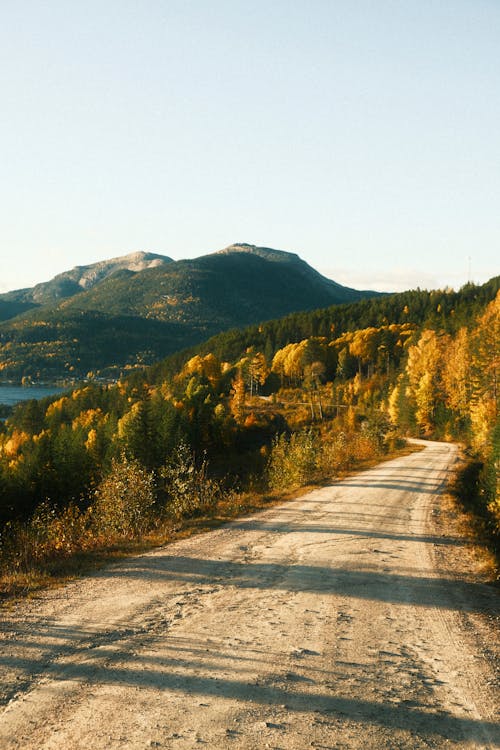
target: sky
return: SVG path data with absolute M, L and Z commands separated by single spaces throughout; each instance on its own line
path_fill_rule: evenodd
M 480 283 L 500 273 L 500 0 L 127 0 L 0 0 L 0 292 L 30 286 L 68 269 L 142 249 L 179 259 L 200 256 L 240 241 L 295 252 L 328 277 L 352 287 L 396 291 L 413 288 L 459 287 L 470 280 Z

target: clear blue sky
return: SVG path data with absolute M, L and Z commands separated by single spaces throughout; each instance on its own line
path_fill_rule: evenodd
M 360 288 L 396 289 L 462 285 L 469 277 L 480 282 L 500 272 L 500 0 L 103 0 L 1 0 L 0 13 L 0 291 L 43 281 L 68 268 L 143 249 L 179 258 L 199 256 L 239 241 L 293 251 L 336 281 Z

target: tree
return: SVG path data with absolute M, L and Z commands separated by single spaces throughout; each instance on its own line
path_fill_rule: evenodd
M 256 351 L 250 359 L 249 367 L 250 385 L 250 395 L 253 395 L 253 392 L 258 393 L 259 391 L 259 387 L 263 386 L 269 373 L 269 368 L 262 352 Z
M 408 393 L 409 387 L 407 374 L 404 372 L 399 375 L 395 385 L 389 393 L 388 404 L 388 414 L 392 424 L 403 432 L 410 433 L 415 426 L 415 419 L 414 410 L 412 410 Z
M 356 371 L 356 362 L 350 353 L 348 346 L 344 346 L 339 350 L 336 372 L 336 376 L 343 381 L 355 376 Z
M 416 408 L 415 414 L 417 425 L 428 435 L 438 426 L 442 427 L 443 416 L 441 412 L 444 401 L 444 390 L 441 376 L 443 352 L 449 341 L 449 337 L 443 335 L 439 337 L 434 330 L 427 329 L 423 331 L 417 344 L 410 347 L 406 371 L 408 375 L 410 392 L 415 402 Z
M 496 418 L 500 412 L 500 393 L 499 382 L 500 354 L 500 290 L 496 297 L 486 308 L 485 312 L 478 320 L 478 324 L 472 334 L 471 341 L 472 363 L 472 401 L 486 400 L 491 402 L 491 409 Z
M 443 384 L 446 396 L 446 403 L 449 409 L 456 414 L 457 423 L 456 432 L 463 430 L 470 417 L 471 391 L 471 367 L 469 337 L 467 329 L 463 326 L 454 338 L 449 341 L 445 351 L 442 366 L 442 374 Z
M 373 327 L 357 330 L 353 335 L 349 347 L 350 354 L 358 359 L 358 370 L 361 376 L 362 370 L 362 365 L 369 365 L 375 362 L 377 354 L 377 348 L 379 337 L 379 329 Z M 368 371 L 368 375 L 372 374 Z
M 230 404 L 231 411 L 237 423 L 240 424 L 243 422 L 245 414 L 246 390 L 244 379 L 239 371 L 232 384 Z

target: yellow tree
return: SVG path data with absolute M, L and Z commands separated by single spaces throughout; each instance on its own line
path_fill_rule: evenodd
M 439 336 L 434 330 L 424 330 L 417 344 L 410 347 L 406 371 L 408 375 L 410 393 L 414 400 L 416 407 L 415 413 L 417 424 L 425 433 L 431 433 L 439 423 L 438 415 L 439 407 L 443 402 L 444 396 L 441 375 L 443 351 L 450 338 L 444 335 Z
M 387 409 L 389 417 L 393 425 L 398 427 L 402 432 L 407 433 L 411 432 L 415 425 L 414 412 L 411 405 L 411 400 L 409 392 L 409 386 L 407 372 L 402 372 L 399 376 L 395 385 L 389 393 L 388 404 Z
M 298 364 L 297 359 L 297 355 L 299 344 L 295 343 L 290 343 L 275 353 L 272 364 L 272 371 L 279 375 L 281 377 L 282 385 L 284 384 L 285 378 L 290 379 L 297 377 L 298 373 L 297 370 Z
M 245 414 L 246 390 L 244 379 L 240 371 L 239 370 L 235 378 L 232 383 L 232 386 L 230 404 L 231 411 L 237 423 L 240 424 L 243 422 Z
M 250 393 L 253 394 L 254 388 L 257 393 L 260 386 L 264 385 L 269 373 L 269 369 L 263 353 L 258 350 L 250 359 L 249 365 L 250 387 Z
M 485 398 L 493 401 L 495 415 L 499 414 L 499 385 L 498 381 L 500 360 L 500 290 L 494 299 L 487 307 L 483 315 L 479 318 L 477 326 L 472 335 L 473 394 L 474 398 Z
M 370 371 L 370 365 L 375 361 L 377 354 L 377 348 L 380 336 L 380 330 L 374 327 L 359 330 L 354 333 L 351 341 L 349 347 L 350 354 L 358 359 L 358 372 L 361 374 L 363 364 L 367 364 Z
M 500 353 L 500 290 L 495 299 L 487 307 L 483 315 L 478 319 L 478 323 L 471 335 L 471 364 L 472 378 L 471 415 L 473 439 L 475 446 L 483 451 L 488 451 L 489 437 L 499 418 L 500 413 L 499 375 Z
M 450 340 L 444 353 L 442 375 L 446 398 L 446 404 L 462 420 L 468 419 L 470 412 L 471 384 L 470 354 L 469 349 L 469 335 L 467 329 L 464 327 L 459 330 L 454 339 Z
M 400 426 L 401 410 L 401 403 L 402 387 L 401 378 L 398 378 L 397 382 L 390 392 L 388 400 L 388 413 L 391 423 L 395 426 Z
M 306 345 L 306 340 L 288 346 L 288 353 L 285 362 L 285 373 L 294 385 L 298 385 L 303 377 L 303 362 L 302 364 L 303 355 Z
M 211 353 L 204 356 L 196 355 L 187 361 L 177 378 L 179 380 L 183 380 L 194 375 L 199 375 L 208 379 L 212 386 L 216 388 L 221 376 L 221 362 Z
M 284 348 L 277 350 L 273 358 L 271 366 L 271 370 L 275 373 L 280 376 L 282 387 L 284 383 L 285 373 L 286 348 L 285 346 Z

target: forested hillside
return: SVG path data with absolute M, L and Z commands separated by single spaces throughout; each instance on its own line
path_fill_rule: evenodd
M 250 347 L 255 347 L 264 353 L 266 360 L 270 361 L 278 349 L 295 342 L 317 336 L 332 340 L 343 333 L 373 326 L 378 327 L 391 323 L 398 324 L 411 324 L 417 327 L 428 327 L 453 333 L 463 326 L 467 326 L 495 296 L 500 287 L 500 277 L 495 277 L 482 285 L 468 284 L 459 291 L 447 290 L 414 290 L 392 295 L 386 295 L 360 301 L 354 304 L 340 304 L 321 309 L 295 313 L 279 319 L 241 329 L 232 329 L 216 336 L 189 350 L 177 352 L 153 368 L 154 377 L 160 378 L 176 371 L 191 355 L 211 353 L 223 360 L 233 361 L 240 356 Z
M 478 460 L 481 511 L 496 534 L 500 523 L 500 435 L 498 373 L 500 341 L 499 277 L 480 287 L 468 285 L 459 292 L 412 292 L 294 316 L 260 326 L 220 335 L 193 352 L 185 352 L 109 386 L 87 384 L 61 397 L 19 404 L 0 430 L 0 509 L 4 521 L 34 517 L 38 529 L 58 518 L 61 554 L 72 547 L 71 534 L 94 539 L 141 533 L 158 513 L 193 514 L 215 498 L 215 487 L 243 487 L 260 476 L 268 489 L 302 481 L 316 471 L 331 471 L 361 456 L 380 455 L 405 435 L 434 437 L 466 443 Z M 132 505 L 119 519 L 109 508 L 125 507 L 140 495 L 144 500 L 143 508 Z M 326 465 L 320 455 L 327 445 Z

